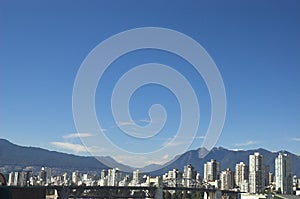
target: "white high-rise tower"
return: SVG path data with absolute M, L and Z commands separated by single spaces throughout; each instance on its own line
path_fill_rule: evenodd
M 255 155 L 250 155 L 249 158 L 249 189 L 250 193 L 263 193 L 265 185 L 265 174 L 264 170 L 265 168 L 263 158 L 264 157 L 257 152 L 253 154 Z
M 204 164 L 204 181 L 206 181 L 206 182 L 218 180 L 220 176 L 220 163 L 215 160 L 212 159 L 211 161 Z
M 233 172 L 230 172 L 232 171 L 228 168 L 226 171 L 222 171 L 220 175 L 221 183 L 221 189 L 224 190 L 229 190 L 233 188 L 234 187 L 233 178 Z
M 277 191 L 279 188 L 283 194 L 292 194 L 292 180 L 291 163 L 290 155 L 289 157 L 288 154 L 279 153 L 278 157 L 275 160 L 275 173 L 276 187 Z
M 249 175 L 248 166 L 243 162 L 239 162 L 241 163 L 236 164 L 235 169 L 235 177 L 234 175 L 235 185 L 241 188 L 239 189 L 244 192 L 248 192 L 248 179 Z

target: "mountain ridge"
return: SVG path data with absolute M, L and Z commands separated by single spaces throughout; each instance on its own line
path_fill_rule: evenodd
M 43 166 L 65 169 L 66 170 L 99 171 L 103 169 L 108 169 L 109 167 L 97 160 L 105 161 L 109 161 L 114 167 L 118 167 L 120 170 L 127 169 L 133 170 L 134 168 L 120 163 L 108 156 L 97 157 L 97 158 L 89 156 L 80 156 L 34 147 L 27 147 L 14 144 L 4 139 L 0 139 L 0 167 L 13 168 L 24 168 L 30 166 L 42 167 Z M 140 169 L 141 171 L 158 169 L 148 173 L 151 175 L 161 175 L 174 168 L 175 168 L 182 172 L 184 165 L 191 164 L 195 167 L 195 169 L 203 175 L 203 167 L 205 162 L 215 159 L 221 163 L 221 170 L 225 170 L 227 167 L 234 171 L 235 163 L 244 162 L 248 165 L 249 161 L 249 155 L 255 152 L 261 153 L 264 157 L 265 164 L 270 165 L 270 172 L 274 172 L 274 161 L 279 152 L 271 152 L 263 148 L 247 150 L 231 150 L 220 147 L 216 147 L 209 151 L 203 148 L 188 151 L 180 155 L 170 162 L 163 165 L 148 165 Z M 300 157 L 287 151 L 284 151 L 291 156 L 292 162 L 292 167 L 293 175 L 300 176 Z

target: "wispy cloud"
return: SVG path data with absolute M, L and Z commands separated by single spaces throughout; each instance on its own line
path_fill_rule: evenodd
M 77 153 L 86 152 L 88 152 L 86 148 L 84 148 L 86 147 L 80 144 L 76 144 L 65 142 L 51 142 L 52 145 L 58 148 L 70 151 Z
M 90 146 L 88 147 L 81 144 L 76 144 L 68 142 L 51 142 L 50 144 L 59 149 L 61 149 L 69 151 L 77 154 L 80 153 L 88 153 L 102 154 L 103 152 L 107 152 L 107 149 L 104 149 L 97 146 Z
M 149 119 L 141 119 L 137 120 L 125 121 L 120 121 L 116 122 L 118 126 L 136 126 L 139 122 L 146 123 L 155 123 L 153 124 L 158 123 L 158 124 L 162 122 L 163 122 L 163 120 L 158 118 L 156 118 L 151 120 Z
M 165 140 L 163 144 L 163 146 L 174 147 L 176 147 L 182 145 L 186 145 L 191 143 L 191 141 L 204 139 L 206 137 L 204 136 L 195 136 L 194 138 L 188 137 L 181 137 L 176 141 L 170 142 L 176 137 L 177 138 L 180 136 L 176 136 L 172 138 L 165 138 Z
M 293 141 L 300 141 L 300 138 L 292 138 Z
M 188 143 L 185 141 L 175 141 L 171 142 L 171 139 L 166 141 L 163 143 L 164 148 L 165 147 L 176 147 L 181 145 L 185 145 Z
M 205 139 L 205 136 L 196 136 L 195 139 Z
M 233 148 L 229 150 L 236 151 L 243 151 L 243 149 L 237 148 Z
M 116 125 L 121 126 L 132 126 L 137 124 L 133 121 L 121 121 L 116 123 L 118 124 Z
M 258 143 L 258 141 L 253 141 L 252 140 L 242 143 L 236 143 L 235 146 L 240 147 L 249 146 L 250 145 L 254 145 Z
M 81 138 L 95 136 L 93 134 L 89 133 L 74 133 L 72 134 L 68 134 L 63 136 L 64 139 L 75 138 Z
M 152 121 L 148 119 L 143 119 L 139 120 L 140 122 L 151 123 Z

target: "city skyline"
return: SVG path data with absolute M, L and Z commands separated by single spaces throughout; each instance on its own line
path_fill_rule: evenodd
M 297 194 L 300 186 L 300 179 L 291 175 L 290 155 L 279 153 L 275 160 L 275 178 L 273 178 L 274 174 L 269 171 L 269 165 L 264 164 L 264 156 L 255 151 L 254 153 L 249 155 L 249 166 L 241 162 L 236 162 L 235 170 L 231 171 L 228 167 L 226 170 L 219 170 L 220 162 L 212 159 L 204 164 L 204 175 L 200 174 L 198 169 L 191 164 L 185 164 L 182 172 L 177 168 L 170 169 L 162 175 L 153 175 L 141 172 L 137 169 L 132 171 L 131 174 L 122 171 L 117 168 L 109 168 L 100 170 L 94 173 L 75 171 L 64 172 L 60 174 L 52 175 L 52 169 L 48 167 L 41 167 L 39 171 L 34 173 L 26 168 L 25 170 L 8 172 L 8 186 L 71 186 L 106 187 L 104 186 L 119 187 L 175 187 L 198 188 L 212 188 L 218 190 L 228 190 L 237 193 L 262 194 Z
M 17 7 L 16 2 L 4 1 L 0 5 L 1 19 L 0 43 L 1 69 L 0 90 L 1 94 L 0 109 L 0 137 L 21 145 L 42 147 L 47 149 L 81 155 L 89 155 L 85 146 L 81 143 L 74 124 L 72 109 L 72 94 L 75 78 L 81 64 L 90 51 L 101 42 L 118 33 L 132 28 L 149 27 L 164 27 L 184 33 L 202 45 L 215 62 L 222 76 L 227 96 L 227 115 L 222 133 L 216 145 L 231 149 L 246 149 L 265 148 L 272 151 L 287 150 L 300 156 L 300 131 L 300 81 L 299 74 L 300 28 L 298 24 L 300 5 L 299 1 L 279 2 L 255 1 L 246 5 L 237 1 L 221 2 L 195 2 L 184 4 L 177 1 L 170 3 L 157 1 L 145 3 L 134 1 L 129 4 L 125 2 L 68 2 L 55 1 L 45 4 L 35 1 L 20 2 Z M 161 103 L 169 114 L 165 127 L 157 139 L 147 144 L 132 145 L 133 140 L 120 135 L 118 125 L 130 127 L 133 121 L 114 121 L 111 112 L 109 99 L 114 85 L 124 73 L 139 64 L 157 62 L 172 66 L 186 77 L 196 92 L 198 98 L 201 117 L 199 129 L 193 143 L 189 149 L 196 149 L 200 148 L 208 127 L 211 111 L 209 94 L 204 81 L 186 62 L 173 54 L 154 50 L 130 52 L 115 61 L 98 86 L 96 96 L 96 110 L 98 118 L 102 123 L 104 133 L 116 144 L 130 150 L 135 146 L 146 152 L 163 145 L 174 138 L 180 117 L 179 103 L 170 91 L 158 85 L 147 85 L 137 91 L 130 101 L 130 109 L 134 122 L 143 126 L 149 123 L 148 109 L 152 104 Z M 88 138 L 93 136 L 93 132 L 80 132 L 80 136 Z M 113 157 L 124 163 L 128 157 Z M 174 144 L 186 144 L 186 137 Z M 164 163 L 164 159 L 158 159 L 157 162 L 150 161 L 145 163 Z M 137 161 L 138 164 L 145 161 Z
M 39 148 L 19 146 L 12 143 L 7 140 L 0 139 L 0 149 L 4 155 L 2 155 L 0 163 L 0 172 L 4 173 L 15 168 L 35 168 L 34 170 L 40 165 L 47 167 L 57 168 L 59 170 L 67 170 L 70 166 L 84 171 L 91 170 L 91 171 L 100 170 L 104 168 L 119 168 L 119 170 L 126 172 L 131 172 L 137 169 L 144 173 L 152 173 L 155 175 L 160 174 L 167 169 L 177 168 L 178 166 L 183 168 L 185 164 L 190 164 L 199 170 L 205 181 L 212 181 L 219 178 L 217 174 L 229 168 L 229 169 L 239 171 L 235 177 L 237 182 L 236 184 L 243 184 L 243 181 L 249 178 L 244 176 L 249 174 L 244 171 L 249 169 L 249 157 L 257 155 L 264 157 L 264 161 L 271 163 L 270 167 L 266 170 L 275 174 L 278 167 L 280 171 L 284 172 L 283 175 L 287 175 L 289 173 L 284 169 L 287 168 L 292 169 L 292 175 L 300 176 L 300 171 L 298 166 L 300 163 L 300 157 L 287 151 L 270 152 L 264 149 L 260 149 L 243 151 L 234 151 L 219 147 L 215 148 L 206 155 L 201 156 L 203 149 L 189 151 L 174 159 L 171 164 L 160 165 L 148 165 L 145 167 L 131 167 L 115 160 L 108 156 L 101 157 L 99 162 L 92 156 L 77 156 L 72 154 L 60 153 Z M 285 167 L 283 168 L 276 166 L 277 159 L 280 154 L 289 155 L 289 167 Z M 113 164 L 106 165 L 104 161 L 109 161 Z M 282 175 L 278 171 L 277 174 Z M 54 160 L 50 162 L 49 159 Z

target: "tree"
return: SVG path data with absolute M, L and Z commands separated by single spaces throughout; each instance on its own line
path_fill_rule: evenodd
M 269 187 L 265 189 L 264 192 L 266 194 L 271 194 L 272 193 L 272 189 Z
M 182 199 L 182 192 L 181 191 L 177 191 L 171 196 L 174 196 L 173 199 Z
M 183 194 L 182 199 L 190 199 L 189 195 L 186 190 L 185 192 L 184 190 Z
M 280 187 L 279 187 L 277 191 L 277 194 L 282 194 L 282 191 Z
M 175 191 L 171 196 L 171 199 L 177 199 L 177 196 Z
M 171 193 L 169 191 L 165 191 L 164 194 L 164 199 L 171 199 Z
M 194 194 L 193 192 L 192 199 L 203 199 L 203 197 L 201 193 L 199 192 L 195 192 Z

